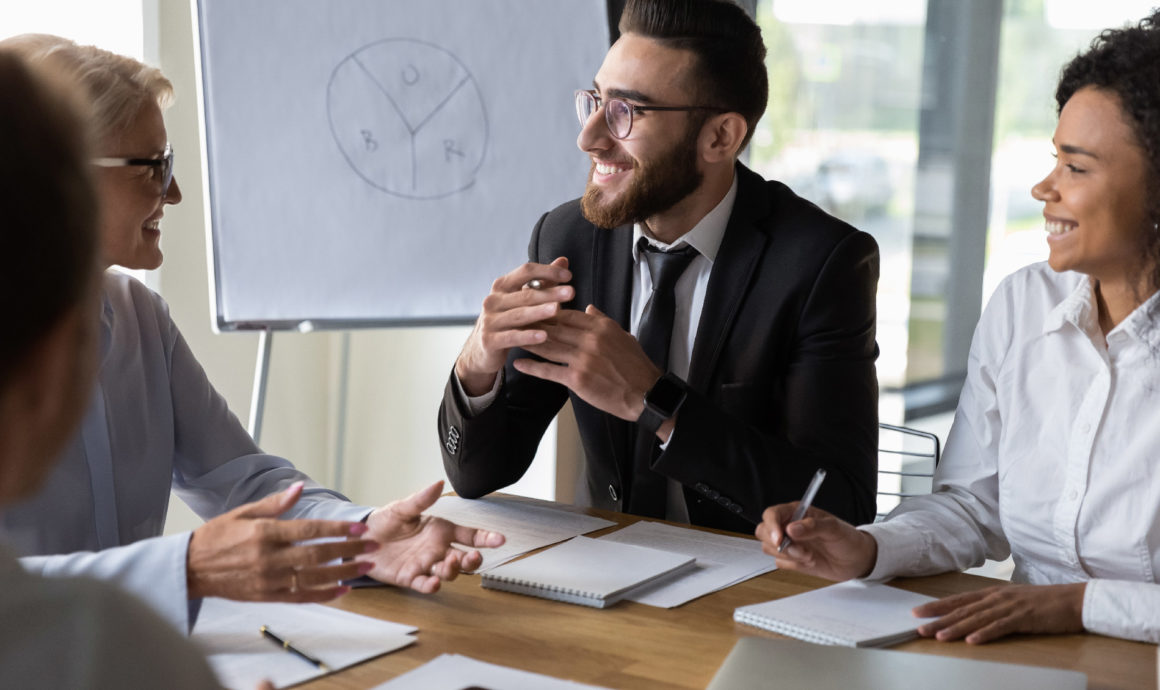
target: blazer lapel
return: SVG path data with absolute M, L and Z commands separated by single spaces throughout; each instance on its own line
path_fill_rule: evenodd
M 618 323 L 627 331 L 630 325 L 633 262 L 631 249 L 633 228 L 630 224 L 613 229 L 595 229 L 592 254 L 593 302 L 596 307 Z M 611 454 L 615 463 L 622 494 L 621 499 L 627 498 L 633 460 L 633 447 L 635 426 L 612 415 L 604 414 L 604 423 Z
M 764 191 L 764 180 L 739 164 L 736 171 L 740 178 L 737 199 L 718 252 L 707 288 L 690 364 L 689 383 L 694 390 L 705 392 L 712 373 L 721 355 L 725 339 L 736 319 L 744 296 L 753 278 L 755 269 L 768 241 L 767 235 L 757 229 L 754 220 L 767 216 L 770 211 L 770 202 Z
M 626 225 L 610 230 L 596 229 L 593 242 L 593 264 L 592 268 L 594 304 L 605 314 L 619 323 L 625 330 L 629 329 L 632 283 L 632 243 L 633 229 L 632 225 Z M 585 305 L 577 305 L 580 309 Z

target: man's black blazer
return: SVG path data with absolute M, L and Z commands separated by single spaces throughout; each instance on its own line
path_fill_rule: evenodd
M 682 483 L 692 524 L 750 533 L 766 506 L 798 500 L 817 467 L 829 472 L 814 504 L 856 524 L 870 522 L 875 514 L 877 422 L 875 303 L 879 266 L 877 246 L 872 237 L 829 215 L 777 182 L 769 182 L 738 164 L 738 193 L 711 273 L 694 345 L 685 401 L 676 418 L 674 434 L 652 469 Z M 585 451 L 589 492 L 595 507 L 632 513 L 633 442 L 637 426 L 597 410 L 560 385 L 518 373 L 510 362 L 529 353 L 515 349 L 509 358 L 497 400 L 473 419 L 461 408 L 451 380 L 446 387 L 438 422 L 445 470 L 457 494 L 471 499 L 514 484 L 529 467 L 544 430 L 570 395 Z M 532 262 L 547 263 L 560 256 L 568 257 L 576 295 L 566 307 L 580 309 L 591 303 L 628 329 L 632 283 L 631 224 L 613 229 L 598 228 L 583 218 L 577 199 L 543 215 L 533 232 L 528 252 Z

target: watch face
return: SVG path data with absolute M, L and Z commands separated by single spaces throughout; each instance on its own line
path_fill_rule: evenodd
M 680 405 L 686 396 L 684 388 L 668 376 L 663 376 L 646 395 L 646 403 L 651 407 L 665 414 L 667 419 Z

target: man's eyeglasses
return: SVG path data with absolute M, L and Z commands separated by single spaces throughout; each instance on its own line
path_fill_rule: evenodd
M 687 111 L 704 110 L 726 112 L 728 109 L 712 106 L 656 106 L 636 105 L 617 98 L 602 99 L 594 90 L 577 90 L 575 94 L 575 105 L 578 118 L 582 128 L 603 104 L 606 123 L 611 134 L 618 139 L 625 139 L 631 132 L 634 114 L 639 112 L 654 111 Z
M 152 170 L 152 179 L 160 184 L 160 197 L 165 198 L 173 178 L 173 171 L 174 153 L 171 145 L 167 143 L 160 158 L 134 158 L 112 157 L 100 157 L 92 159 L 91 163 L 100 167 L 149 166 Z

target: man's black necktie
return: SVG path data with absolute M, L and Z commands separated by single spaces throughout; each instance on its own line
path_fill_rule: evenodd
M 644 351 L 663 373 L 668 371 L 668 361 L 676 308 L 675 284 L 698 252 L 690 246 L 667 252 L 654 247 L 643 236 L 636 245 L 647 261 L 652 282 L 652 293 L 638 329 L 637 338 Z M 627 511 L 640 515 L 663 518 L 666 510 L 666 478 L 650 469 L 660 441 L 655 434 L 638 429 L 634 454 L 633 481 L 628 498 Z

